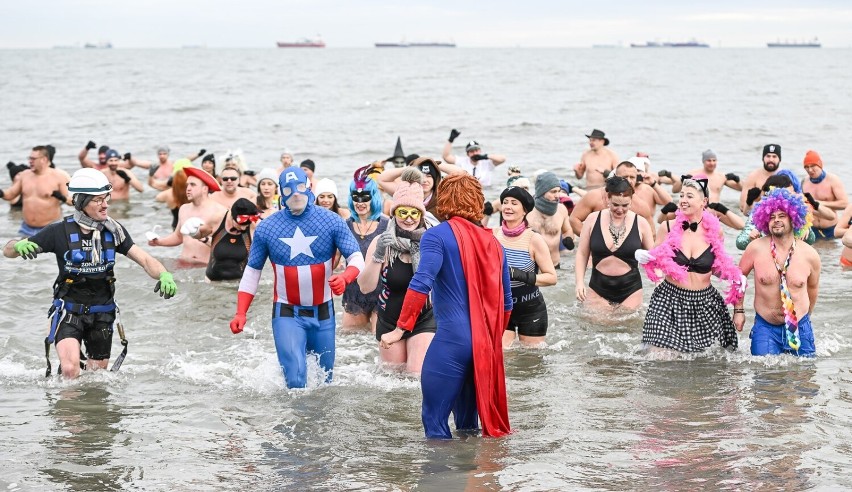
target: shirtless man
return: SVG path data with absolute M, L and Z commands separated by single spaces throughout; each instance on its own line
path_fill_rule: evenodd
M 579 163 L 575 165 L 574 170 L 577 179 L 582 179 L 585 174 L 586 182 L 586 190 L 602 188 L 609 173 L 616 168 L 619 162 L 618 156 L 611 150 L 605 147 L 611 143 L 602 130 L 594 129 L 590 134 L 585 136 L 589 139 L 590 149 L 583 153 Z
M 809 177 L 802 182 L 802 191 L 808 202 L 816 211 L 823 207 L 827 207 L 837 211 L 844 210 L 849 204 L 848 196 L 840 179 L 837 175 L 827 173 L 823 168 L 823 163 L 819 154 L 813 150 L 809 150 L 806 154 L 804 160 L 804 168 Z M 813 217 L 813 228 L 817 240 L 829 240 L 835 238 L 835 228 L 838 224 L 837 218 L 830 220 L 820 217 L 815 213 Z
M 448 164 L 455 165 L 468 173 L 477 179 L 485 190 L 492 186 L 493 180 L 494 169 L 498 166 L 506 162 L 506 156 L 498 154 L 487 154 L 483 152 L 479 143 L 473 140 L 468 143 L 465 148 L 466 156 L 457 156 L 452 153 L 452 147 L 454 140 L 461 134 L 458 130 L 452 129 L 447 142 L 445 142 L 442 154 L 443 160 Z
M 709 203 L 716 203 L 720 201 L 721 192 L 724 186 L 726 186 L 737 191 L 742 191 L 741 180 L 739 176 L 733 173 L 722 174 L 717 168 L 717 156 L 713 151 L 708 149 L 702 153 L 702 159 L 703 167 L 691 170 L 688 174 L 693 175 L 704 174 L 708 179 Z
M 800 356 L 813 356 L 815 352 L 814 340 L 810 317 L 817 300 L 821 261 L 815 249 L 800 239 L 806 220 L 807 209 L 803 197 L 783 189 L 771 190 L 755 207 L 752 216 L 756 228 L 766 235 L 748 244 L 740 262 L 740 269 L 746 277 L 754 269 L 754 298 L 755 322 L 751 332 L 751 355 L 763 355 L 789 353 Z M 742 299 L 735 305 L 733 321 L 738 331 L 742 331 L 745 321 Z
M 781 147 L 776 144 L 768 144 L 763 147 L 763 168 L 752 171 L 743 181 L 741 186 L 740 209 L 744 214 L 748 214 L 754 200 L 760 193 L 761 188 L 768 177 L 774 174 L 779 168 L 781 160 Z
M 221 205 L 228 211 L 231 207 L 239 198 L 245 198 L 252 202 L 256 201 L 257 193 L 249 189 L 237 186 L 241 176 L 239 169 L 232 167 L 225 167 L 220 174 L 220 178 L 222 182 L 222 189 L 212 194 L 210 198 Z
M 119 152 L 114 149 L 109 149 L 106 154 L 108 168 L 101 170 L 107 177 L 112 187 L 111 196 L 111 200 L 129 200 L 129 191 L 131 187 L 141 193 L 144 189 L 143 185 L 130 170 L 118 169 L 122 160 Z
M 44 146 L 35 146 L 29 156 L 30 169 L 24 170 L 17 175 L 11 187 L 5 190 L 0 189 L 0 197 L 13 203 L 18 196 L 22 196 L 23 204 L 22 212 L 23 220 L 18 232 L 25 237 L 30 237 L 34 235 L 47 225 L 58 220 L 62 217 L 61 203 L 71 204 L 67 187 L 67 174 L 49 166 L 48 149 Z
M 168 182 L 169 178 L 173 176 L 173 161 L 169 158 L 170 154 L 170 149 L 167 145 L 163 145 L 157 148 L 157 162 L 153 163 L 133 158 L 129 159 L 132 165 L 143 167 L 147 167 L 149 172 L 148 185 L 153 188 L 160 191 L 167 190 L 170 186 Z M 191 162 L 207 153 L 206 149 L 201 149 L 195 154 L 187 157 Z
M 86 167 L 102 170 L 106 169 L 106 152 L 110 149 L 105 144 L 98 148 L 98 160 L 94 161 L 88 158 L 88 151 L 97 148 L 96 143 L 90 140 L 83 149 L 79 152 L 78 157 L 81 167 L 87 168 Z
M 560 243 L 568 250 L 574 249 L 574 236 L 569 219 L 569 214 L 566 208 L 560 205 L 559 197 L 561 190 L 559 179 L 554 173 L 548 171 L 539 175 L 535 183 L 535 208 L 527 214 L 527 220 L 530 228 L 539 233 L 544 239 L 548 247 L 555 268 L 560 269 Z
M 220 189 L 215 179 L 203 170 L 192 167 L 184 167 L 184 171 L 187 175 L 187 184 L 186 195 L 190 202 L 181 206 L 179 210 L 177 226 L 173 232 L 167 236 L 160 238 L 155 238 L 148 241 L 149 246 L 162 246 L 171 247 L 183 244 L 180 259 L 192 264 L 206 265 L 209 260 L 211 248 L 208 244 L 195 238 L 199 235 L 201 226 L 208 224 L 218 224 L 228 209 L 208 197 L 209 191 L 219 191 Z
M 607 205 L 605 189 L 598 189 L 587 192 L 580 201 L 576 203 L 574 209 L 570 215 L 570 224 L 574 234 L 579 235 L 582 230 L 583 223 L 592 212 L 603 210 Z M 632 162 L 628 161 L 624 161 L 615 168 L 615 175 L 625 178 L 635 189 L 637 185 L 638 170 Z M 653 212 L 644 200 L 637 200 L 631 200 L 630 210 L 643 217 L 650 223 L 653 223 Z

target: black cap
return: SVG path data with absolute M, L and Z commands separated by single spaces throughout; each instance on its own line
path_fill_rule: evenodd
M 511 197 L 517 199 L 521 204 L 525 212 L 528 213 L 534 209 L 535 203 L 534 199 L 530 193 L 523 188 L 516 186 L 510 186 L 503 191 L 500 196 L 501 204 L 506 197 Z
M 231 213 L 232 217 L 236 217 L 240 215 L 259 215 L 260 212 L 255 203 L 245 198 L 238 198 L 231 207 Z
M 776 144 L 766 144 L 763 149 L 762 157 L 770 153 L 776 154 L 779 158 L 780 161 L 781 157 L 781 146 Z
M 202 163 L 207 162 L 209 161 L 214 163 L 215 165 L 215 157 L 213 153 L 211 153 L 205 155 L 202 160 Z
M 604 141 L 604 146 L 608 146 L 610 142 L 608 138 L 606 138 L 605 133 L 602 131 L 598 129 L 593 129 L 591 133 L 586 135 L 587 138 L 594 138 L 603 139 Z
M 303 168 L 307 168 L 313 172 L 315 171 L 315 162 L 310 159 L 305 159 L 307 160 L 304 160 L 300 163 L 299 167 Z

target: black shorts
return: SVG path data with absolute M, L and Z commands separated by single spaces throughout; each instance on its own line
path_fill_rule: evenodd
M 513 308 L 507 328 L 510 331 L 517 331 L 518 335 L 534 337 L 542 337 L 546 335 L 548 324 L 548 315 L 545 301 L 543 296 L 540 295 L 532 300 L 524 303 L 516 304 Z
M 95 360 L 106 360 L 110 358 L 113 332 L 113 323 L 115 319 L 115 311 L 105 313 L 73 314 L 65 314 L 57 329 L 55 339 L 56 343 L 66 338 L 73 338 L 85 344 L 87 358 Z
M 422 313 L 418 318 L 412 331 L 404 331 L 402 339 L 406 339 L 421 333 L 435 333 L 437 329 L 436 320 L 435 322 L 433 310 L 429 309 L 426 313 Z M 376 331 L 376 340 L 380 341 L 383 334 L 388 333 L 396 329 L 395 324 L 391 324 L 380 316 L 377 318 Z

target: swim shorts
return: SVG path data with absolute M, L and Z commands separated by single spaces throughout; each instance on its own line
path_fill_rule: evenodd
M 791 349 L 787 344 L 784 324 L 777 325 L 771 324 L 759 315 L 755 314 L 755 322 L 750 334 L 752 355 L 760 356 L 765 355 L 775 355 L 785 353 L 798 356 L 813 357 L 815 353 L 814 337 L 808 313 L 798 320 L 798 332 L 801 344 L 798 350 Z

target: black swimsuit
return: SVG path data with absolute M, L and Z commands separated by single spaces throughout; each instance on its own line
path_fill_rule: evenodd
M 248 229 L 243 234 L 230 234 L 225 229 L 225 218 L 212 236 L 210 259 L 206 271 L 207 278 L 214 281 L 223 280 L 235 280 L 241 278 L 247 262 L 251 241 Z
M 635 217 L 633 226 L 624 241 L 615 251 L 611 251 L 606 244 L 601 229 L 601 213 L 597 218 L 590 237 L 590 250 L 592 261 L 592 269 L 589 286 L 597 294 L 612 304 L 620 304 L 635 292 L 642 289 L 642 281 L 637 262 L 634 257 L 634 252 L 642 247 L 641 241 L 638 229 L 638 216 Z M 603 274 L 596 269 L 597 263 L 610 256 L 614 256 L 622 261 L 630 267 L 629 271 L 623 275 L 613 276 Z

